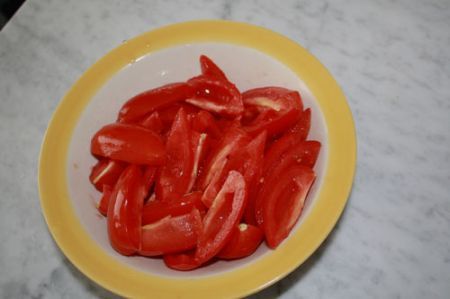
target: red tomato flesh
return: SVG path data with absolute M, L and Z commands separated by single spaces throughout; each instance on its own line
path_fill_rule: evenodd
M 236 259 L 245 257 L 250 255 L 254 253 L 262 241 L 264 237 L 263 233 L 259 227 L 252 225 L 241 223 L 235 228 L 231 238 L 225 246 L 219 253 L 217 256 L 222 259 Z
M 137 121 L 146 115 L 158 109 L 166 106 L 172 103 L 184 100 L 192 96 L 193 91 L 190 85 L 186 83 L 171 83 L 158 88 L 153 89 L 140 93 L 129 100 L 124 104 L 119 113 L 118 121 L 124 123 L 129 123 Z
M 92 169 L 89 179 L 96 189 L 103 192 L 103 185 L 107 185 L 114 186 L 120 175 L 125 167 L 125 165 L 121 162 L 116 161 L 107 159 L 101 159 Z
M 112 246 L 115 250 L 124 255 L 131 255 L 135 253 L 139 250 L 141 242 L 141 214 L 145 193 L 145 189 L 141 171 L 137 165 L 130 165 L 123 171 L 114 188 L 109 200 L 107 217 L 109 238 Z
M 160 137 L 152 131 L 138 126 L 132 125 L 115 123 L 103 127 L 95 134 L 91 141 L 91 150 L 92 154 L 134 164 L 160 165 L 164 162 L 165 154 L 165 150 L 164 145 Z
M 197 209 L 193 209 L 191 213 L 179 216 L 168 216 L 155 223 L 149 224 L 142 227 L 142 244 L 138 254 L 145 256 L 155 256 L 183 251 L 191 249 L 195 247 L 197 243 L 197 239 L 202 225 L 200 213 Z

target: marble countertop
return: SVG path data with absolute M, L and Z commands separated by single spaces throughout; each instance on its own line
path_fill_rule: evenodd
M 129 1 L 51 0 L 28 0 L 0 33 L 0 298 L 110 298 L 115 296 L 85 277 L 63 256 L 51 238 L 41 213 L 37 187 L 37 167 L 40 144 L 49 119 L 59 100 L 79 76 L 94 62 L 125 39 L 166 24 L 188 20 L 217 18 L 243 21 L 264 26 L 287 36 L 303 45 L 324 63 L 343 88 L 355 119 L 358 142 L 358 164 L 353 190 L 346 208 L 336 228 L 316 253 L 299 268 L 278 283 L 256 294 L 252 298 L 450 298 L 450 4 L 449 0 L 390 0 L 284 1 L 275 8 L 274 1 Z

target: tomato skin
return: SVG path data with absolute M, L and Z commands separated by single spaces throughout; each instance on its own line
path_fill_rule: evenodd
M 145 166 L 143 173 L 143 179 L 145 187 L 146 193 L 148 195 L 150 191 L 153 186 L 155 181 L 158 168 L 151 166 Z
M 192 249 L 196 246 L 199 233 L 202 225 L 200 213 L 197 209 L 194 209 L 188 214 L 177 216 L 168 216 L 154 223 L 146 225 L 142 227 L 142 243 L 138 254 L 145 256 L 156 256 L 184 251 L 187 250 Z
M 262 200 L 262 226 L 265 236 L 267 244 L 270 248 L 274 249 L 287 237 L 299 218 L 302 211 L 307 194 L 315 178 L 314 170 L 301 165 L 292 165 L 283 171 L 283 174 L 278 178 L 279 184 L 270 188 L 265 188 Z
M 107 219 L 109 240 L 113 248 L 120 253 L 124 255 L 131 255 L 135 253 L 139 250 L 141 242 L 141 213 L 145 195 L 145 189 L 141 171 L 139 167 L 135 165 L 129 165 L 122 173 L 115 186 L 110 197 L 110 201 L 108 207 Z
M 249 138 L 245 132 L 235 127 L 231 127 L 226 133 L 222 140 L 221 140 L 211 152 L 206 164 L 205 168 L 199 180 L 200 189 L 204 191 L 202 199 L 203 203 L 208 207 L 211 206 L 212 202 L 223 184 L 228 174 L 227 169 L 227 164 L 230 156 L 241 149 L 241 147 L 249 142 Z
M 108 208 L 109 203 L 113 188 L 111 186 L 104 184 L 103 187 L 102 196 L 99 202 L 98 206 L 98 210 L 102 215 L 106 217 L 107 216 Z
M 235 228 L 231 238 L 225 246 L 219 253 L 216 257 L 223 259 L 236 259 L 245 257 L 250 255 L 254 253 L 261 243 L 264 237 L 262 230 L 257 226 L 246 224 L 240 224 Z
M 197 268 L 201 265 L 195 258 L 194 254 L 191 252 L 187 253 L 171 254 L 168 254 L 164 255 L 164 263 L 170 268 L 176 270 L 183 271 L 187 271 L 192 270 Z
M 107 185 L 114 186 L 120 175 L 126 166 L 121 162 L 108 159 L 100 159 L 92 169 L 89 178 L 91 182 L 95 187 L 99 191 L 103 192 L 103 185 Z
M 200 58 L 200 62 L 202 73 L 203 75 L 219 79 L 221 80 L 228 81 L 227 77 L 224 73 L 210 58 L 205 55 L 201 55 Z
M 178 200 L 170 201 L 160 201 L 156 200 L 147 202 L 144 206 L 142 212 L 142 225 L 146 225 L 155 222 L 168 216 L 178 216 L 189 213 L 195 208 L 201 212 L 205 212 L 205 207 L 201 200 L 202 192 L 193 192 L 183 196 L 183 197 Z
M 218 79 L 208 76 L 200 75 L 189 80 L 188 83 L 195 92 L 194 95 L 186 100 L 187 103 L 208 111 L 219 114 L 226 117 L 233 117 L 241 115 L 244 110 L 244 108 L 240 92 L 235 85 L 230 82 Z
M 91 150 L 92 154 L 134 164 L 160 165 L 164 162 L 165 154 L 165 150 L 164 145 L 160 137 L 152 131 L 138 126 L 125 124 L 114 123 L 105 126 L 98 131 L 91 140 Z
M 303 104 L 299 93 L 285 88 L 277 87 L 263 87 L 249 90 L 243 93 L 242 96 L 245 107 L 249 112 L 243 114 L 246 115 L 244 120 L 245 130 L 250 134 L 255 135 L 265 130 L 268 132 L 269 137 L 276 136 L 296 124 L 300 117 L 303 108 Z
M 294 166 L 302 166 L 311 169 L 314 165 L 317 159 L 321 145 L 319 141 L 303 141 L 290 147 L 283 152 L 279 152 L 279 157 L 269 165 L 265 165 L 265 172 L 262 181 L 263 181 L 259 188 L 258 194 L 255 198 L 254 204 L 255 206 L 255 218 L 256 222 L 260 227 L 263 223 L 262 211 L 263 209 L 263 198 L 269 191 L 275 188 L 279 188 L 280 179 L 289 167 Z M 271 146 L 275 146 L 275 142 L 274 144 Z
M 166 106 L 172 103 L 181 101 L 190 97 L 193 95 L 193 91 L 190 85 L 185 83 L 171 83 L 173 84 L 168 84 L 161 87 L 149 90 L 141 93 L 128 100 L 122 107 L 119 112 L 118 121 L 122 123 L 131 123 L 137 121 L 146 115 L 156 110 Z
M 193 170 L 195 154 L 191 145 L 192 139 L 192 132 L 185 111 L 181 108 L 178 112 L 172 125 L 171 131 L 169 133 L 166 145 L 167 156 L 166 163 L 162 166 L 161 171 L 156 182 L 156 186 L 155 191 L 157 199 L 163 201 L 175 199 L 179 198 L 185 194 L 190 186 L 191 178 Z
M 158 134 L 162 134 L 164 130 L 164 125 L 158 112 L 159 111 L 156 111 L 152 113 L 140 123 L 143 127 L 151 130 Z
M 221 132 L 215 121 L 214 117 L 208 112 L 204 110 L 200 110 L 193 118 L 192 123 L 192 128 L 198 132 L 203 133 L 208 133 L 211 137 L 216 139 L 220 137 L 221 136 Z
M 199 236 L 197 246 L 195 253 L 195 259 L 201 264 L 205 263 L 218 254 L 232 236 L 233 230 L 241 218 L 243 214 L 245 206 L 247 194 L 247 189 L 244 177 L 238 171 L 230 171 L 222 187 L 209 210 L 207 212 L 203 220 L 203 229 Z

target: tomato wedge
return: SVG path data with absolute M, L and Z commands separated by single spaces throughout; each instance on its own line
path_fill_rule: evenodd
M 150 166 L 146 166 L 143 173 L 143 179 L 146 192 L 148 194 L 153 186 L 156 178 L 157 168 L 155 167 Z
M 144 206 L 142 212 L 142 224 L 145 225 L 155 222 L 168 216 L 177 216 L 189 213 L 191 211 L 195 208 L 201 212 L 204 212 L 205 208 L 201 200 L 202 192 L 193 192 L 183 196 L 183 197 L 178 200 L 170 201 L 157 201 L 159 200 L 148 201 Z
M 159 136 L 152 131 L 138 126 L 125 124 L 114 123 L 103 127 L 95 134 L 91 141 L 91 150 L 92 154 L 130 163 L 135 164 L 159 165 L 164 162 L 165 154 L 164 144 Z
M 188 98 L 186 102 L 202 109 L 222 115 L 230 117 L 238 116 L 243 113 L 244 108 L 240 92 L 235 85 L 230 82 L 203 75 L 192 78 L 188 81 L 188 83 L 194 91 L 194 95 Z
M 141 214 L 145 193 L 144 183 L 142 179 L 142 174 L 140 168 L 135 165 L 130 165 L 123 171 L 114 188 L 109 200 L 107 218 L 109 239 L 112 246 L 115 250 L 124 255 L 131 255 L 135 253 L 139 250 L 141 242 Z
M 201 264 L 196 260 L 193 252 L 189 252 L 187 253 L 171 254 L 167 254 L 163 256 L 165 264 L 169 267 L 169 268 L 181 271 L 187 271 L 192 270 L 199 267 Z
M 189 214 L 174 217 L 168 216 L 155 223 L 149 224 L 142 227 L 142 244 L 138 254 L 145 256 L 155 256 L 172 253 L 179 252 L 186 250 L 192 249 L 196 246 L 199 232 L 201 231 L 202 223 L 200 214 L 197 209 L 193 209 Z
M 141 123 L 142 126 L 153 131 L 158 134 L 161 134 L 164 130 L 164 126 L 158 111 L 154 111 L 156 112 L 151 113 L 148 117 L 144 119 Z
M 305 166 L 312 169 L 317 159 L 321 144 L 317 141 L 303 141 L 293 146 L 280 154 L 280 156 L 270 165 L 265 165 L 266 170 L 263 177 L 262 183 L 259 188 L 258 194 L 255 198 L 254 203 L 255 212 L 254 212 L 256 223 L 261 226 L 263 222 L 262 214 L 263 206 L 263 199 L 265 194 L 279 185 L 281 176 L 285 173 L 288 168 L 292 166 Z
M 242 96 L 245 108 L 251 111 L 250 115 L 255 115 L 255 119 L 246 119 L 245 130 L 250 134 L 254 135 L 266 130 L 270 138 L 286 130 L 295 125 L 301 115 L 303 105 L 299 93 L 285 88 L 277 87 L 264 87 L 250 90 L 243 93 Z
M 174 121 L 166 143 L 167 156 L 166 163 L 162 166 L 161 171 L 157 180 L 155 192 L 158 200 L 168 200 L 180 198 L 182 196 L 187 192 L 190 186 L 192 173 L 193 173 L 195 153 L 193 151 L 191 144 L 192 132 L 185 111 L 181 108 L 177 114 Z
M 259 227 L 252 225 L 241 223 L 235 228 L 231 238 L 222 250 L 221 250 L 217 256 L 222 259 L 236 259 L 245 257 L 250 255 L 255 252 L 258 247 L 264 238 L 263 233 Z
M 222 187 L 209 210 L 207 212 L 203 220 L 203 229 L 199 236 L 197 246 L 195 253 L 195 258 L 201 265 L 216 256 L 226 244 L 232 235 L 233 229 L 238 223 L 241 218 L 244 211 L 247 192 L 245 180 L 243 176 L 238 171 L 230 171 Z
M 118 121 L 124 123 L 130 123 L 138 121 L 146 115 L 158 109 L 166 106 L 172 103 L 184 100 L 191 97 L 193 95 L 193 91 L 190 85 L 185 83 L 171 83 L 173 84 L 168 84 L 161 87 L 149 90 L 141 93 L 128 100 L 122 107 L 119 112 Z
M 193 188 L 197 179 L 203 161 L 206 154 L 207 148 L 207 134 L 202 133 L 202 134 L 196 133 L 198 132 L 193 131 L 191 137 L 192 135 L 191 146 L 192 152 L 194 153 L 193 164 L 190 180 L 188 187 L 186 192 L 190 192 Z
M 97 163 L 92 169 L 89 179 L 96 189 L 103 192 L 103 185 L 107 185 L 114 186 L 120 175 L 125 167 L 125 165 L 121 162 L 116 161 L 108 159 L 100 159 Z
M 203 110 L 201 110 L 193 117 L 192 122 L 192 128 L 198 132 L 203 133 L 208 133 L 211 137 L 215 138 L 219 138 L 221 136 L 221 132 L 215 121 L 214 117 L 208 112 Z
M 249 139 L 246 133 L 235 127 L 231 127 L 227 132 L 221 141 L 211 153 L 204 170 L 200 179 L 200 188 L 204 191 L 202 199 L 203 203 L 208 207 L 211 206 L 212 202 L 216 196 L 226 178 L 228 173 L 226 167 L 230 156 L 235 152 L 239 151 L 241 147 L 248 143 Z
M 289 234 L 301 214 L 307 194 L 315 178 L 315 174 L 310 168 L 300 165 L 292 165 L 283 171 L 282 175 L 277 178 L 278 183 L 268 187 L 264 188 L 264 192 L 262 195 L 262 227 L 265 234 L 267 245 L 271 248 L 276 248 Z
M 106 217 L 107 216 L 108 208 L 109 203 L 113 188 L 111 186 L 104 184 L 103 187 L 102 196 L 99 202 L 98 206 L 98 210 L 102 215 Z
M 200 55 L 200 62 L 202 73 L 203 75 L 215 78 L 226 81 L 228 81 L 227 77 L 226 76 L 222 70 L 208 57 L 204 55 Z

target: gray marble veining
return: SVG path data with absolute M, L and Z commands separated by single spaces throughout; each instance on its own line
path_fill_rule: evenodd
M 0 191 L 0 298 L 101 298 L 113 296 L 80 273 L 59 251 L 49 235 L 40 210 L 36 179 L 39 148 L 47 123 L 60 98 L 88 66 L 121 42 L 138 34 L 166 24 L 188 20 L 218 18 L 249 22 L 281 33 L 305 46 L 326 65 L 344 90 L 355 118 L 358 140 L 358 166 L 353 191 L 344 214 L 333 232 L 319 249 L 306 263 L 275 285 L 255 294 L 250 298 L 450 298 L 450 50 L 450 2 L 445 0 L 422 1 L 416 0 L 338 1 L 284 1 L 276 6 L 274 1 L 148 1 L 28 0 L 0 33 Z

